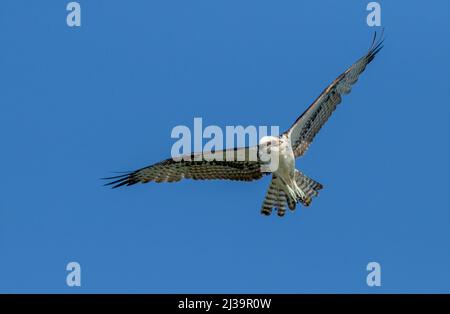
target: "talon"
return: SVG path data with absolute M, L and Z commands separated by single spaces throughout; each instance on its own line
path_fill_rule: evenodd
M 305 206 L 309 206 L 311 203 L 312 199 L 309 197 L 305 197 L 303 200 Z

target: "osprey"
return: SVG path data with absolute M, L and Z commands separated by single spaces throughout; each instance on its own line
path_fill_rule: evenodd
M 178 160 L 171 158 L 141 169 L 105 179 L 114 181 L 106 183 L 114 188 L 153 181 L 158 183 L 163 182 L 175 182 L 185 178 L 197 180 L 222 179 L 245 181 L 251 181 L 259 179 L 266 175 L 272 174 L 272 179 L 261 208 L 261 213 L 269 216 L 274 208 L 279 216 L 284 216 L 287 207 L 294 211 L 298 202 L 308 207 L 313 199 L 323 187 L 320 183 L 310 178 L 295 168 L 295 159 L 305 153 L 315 136 L 331 115 L 341 101 L 341 95 L 350 93 L 352 85 L 358 80 L 360 75 L 383 47 L 383 35 L 378 40 L 375 32 L 371 46 L 366 54 L 340 75 L 331 83 L 294 123 L 289 129 L 278 137 L 268 136 L 262 138 L 259 145 L 248 147 L 204 153 L 193 154 L 186 159 L 182 157 Z M 263 170 L 266 161 L 261 157 L 265 154 L 276 154 L 278 158 L 278 165 L 275 171 Z M 234 158 L 211 158 L 212 154 L 223 157 L 227 156 L 231 153 Z M 250 158 L 252 152 L 256 152 L 256 158 Z

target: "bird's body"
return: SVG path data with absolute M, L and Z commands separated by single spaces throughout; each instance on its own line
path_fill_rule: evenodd
M 273 136 L 268 136 L 261 139 L 259 145 L 254 146 L 214 152 L 213 159 L 211 153 L 199 153 L 175 160 L 171 158 L 141 169 L 119 176 L 108 178 L 114 180 L 106 185 L 117 187 L 135 184 L 139 182 L 145 183 L 150 181 L 161 182 L 175 182 L 185 178 L 206 180 L 211 179 L 223 179 L 245 181 L 251 181 L 259 179 L 266 175 L 272 174 L 272 179 L 266 194 L 261 210 L 261 214 L 270 215 L 274 207 L 280 217 L 285 215 L 286 203 L 289 209 L 294 210 L 297 203 L 301 203 L 305 206 L 309 206 L 313 197 L 318 195 L 318 191 L 323 188 L 321 184 L 308 177 L 295 168 L 295 159 L 301 156 L 305 153 L 315 136 L 331 115 L 341 101 L 341 96 L 350 92 L 351 87 L 382 47 L 383 38 L 377 41 L 375 35 L 371 46 L 368 52 L 330 84 L 285 133 L 277 137 Z M 273 160 L 277 160 L 276 167 L 273 167 Z M 256 158 L 251 158 L 256 150 Z
M 308 207 L 311 202 L 311 197 L 317 195 L 322 185 L 307 177 L 296 169 L 294 151 L 291 144 L 291 140 L 286 132 L 279 137 L 268 136 L 261 139 L 259 147 L 261 156 L 271 154 L 271 161 L 275 160 L 277 161 L 273 171 L 267 171 L 272 174 L 272 179 L 261 210 L 264 215 L 271 215 L 272 208 L 276 208 L 278 215 L 283 216 L 285 212 L 285 206 L 286 202 L 290 210 L 295 210 L 296 204 L 299 202 Z

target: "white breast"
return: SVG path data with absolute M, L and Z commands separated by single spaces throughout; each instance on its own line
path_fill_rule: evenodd
M 290 144 L 290 141 L 285 138 L 284 137 L 281 143 L 280 142 L 280 147 L 279 164 L 278 169 L 275 173 L 281 176 L 286 179 L 291 178 L 293 178 L 295 173 L 295 159 L 294 154 L 292 148 Z

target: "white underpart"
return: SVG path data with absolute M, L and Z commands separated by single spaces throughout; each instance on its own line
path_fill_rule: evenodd
M 294 153 L 291 146 L 290 140 L 284 135 L 280 138 L 268 137 L 266 141 L 271 141 L 271 158 L 278 158 L 278 165 L 277 169 L 272 173 L 279 178 L 278 182 L 279 188 L 285 192 L 287 196 L 296 201 L 299 199 L 304 199 L 306 195 L 298 186 L 295 179 L 295 158 Z

